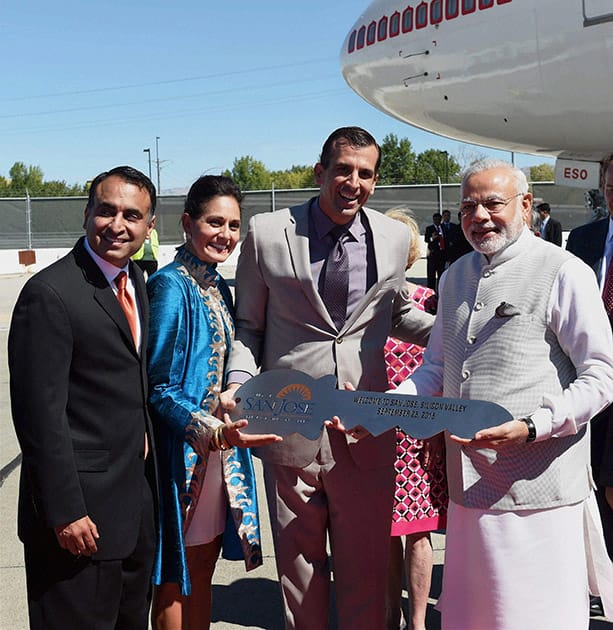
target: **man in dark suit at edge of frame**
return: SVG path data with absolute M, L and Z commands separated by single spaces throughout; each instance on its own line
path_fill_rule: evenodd
M 577 227 L 570 232 L 565 248 L 580 258 L 594 270 L 606 306 L 605 291 L 609 292 L 609 301 L 613 283 L 613 154 L 603 163 L 602 174 L 602 189 L 609 214 L 606 218 Z M 613 405 L 591 419 L 591 456 L 593 476 L 596 484 L 596 495 L 609 557 L 613 560 Z M 592 609 L 595 614 L 603 614 L 600 602 L 592 600 Z M 613 313 L 609 302 L 608 314 L 613 327 Z

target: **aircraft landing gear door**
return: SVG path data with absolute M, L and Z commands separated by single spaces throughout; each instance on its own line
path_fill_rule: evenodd
M 613 21 L 613 8 L 611 0 L 582 0 L 583 4 L 583 15 L 584 19 L 583 23 L 584 27 L 591 26 L 605 22 Z

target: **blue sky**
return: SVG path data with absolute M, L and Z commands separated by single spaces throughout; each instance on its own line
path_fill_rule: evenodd
M 250 2 L 106 0 L 91 2 L 74 1 L 23 0 L 4 4 L 0 21 L 0 53 L 3 89 L 0 95 L 0 175 L 6 175 L 14 161 L 41 166 L 46 178 L 83 183 L 101 171 L 119 164 L 129 164 L 148 172 L 146 147 L 155 161 L 155 140 L 158 135 L 162 190 L 188 187 L 202 172 L 216 173 L 232 166 L 234 158 L 250 154 L 272 170 L 316 162 L 323 140 L 335 127 L 351 124 L 363 125 L 380 141 L 388 132 L 410 139 L 417 153 L 432 147 L 455 154 L 493 154 L 509 159 L 511 155 L 450 141 L 403 124 L 374 109 L 349 89 L 340 74 L 339 51 L 345 36 L 369 0 L 317 0 L 309 3 L 272 1 Z M 542 163 L 544 158 L 517 154 L 514 159 L 519 167 Z

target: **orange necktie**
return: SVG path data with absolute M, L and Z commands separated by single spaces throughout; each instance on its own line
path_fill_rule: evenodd
M 128 278 L 126 272 L 122 271 L 115 277 L 115 283 L 117 287 L 117 298 L 127 318 L 135 345 L 137 344 L 137 308 L 134 300 L 126 288 Z

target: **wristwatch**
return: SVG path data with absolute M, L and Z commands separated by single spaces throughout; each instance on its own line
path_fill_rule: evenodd
M 528 429 L 528 436 L 526 440 L 529 443 L 535 441 L 536 437 L 536 427 L 531 417 L 527 416 L 528 417 L 524 417 L 518 418 L 518 420 L 525 423 Z

